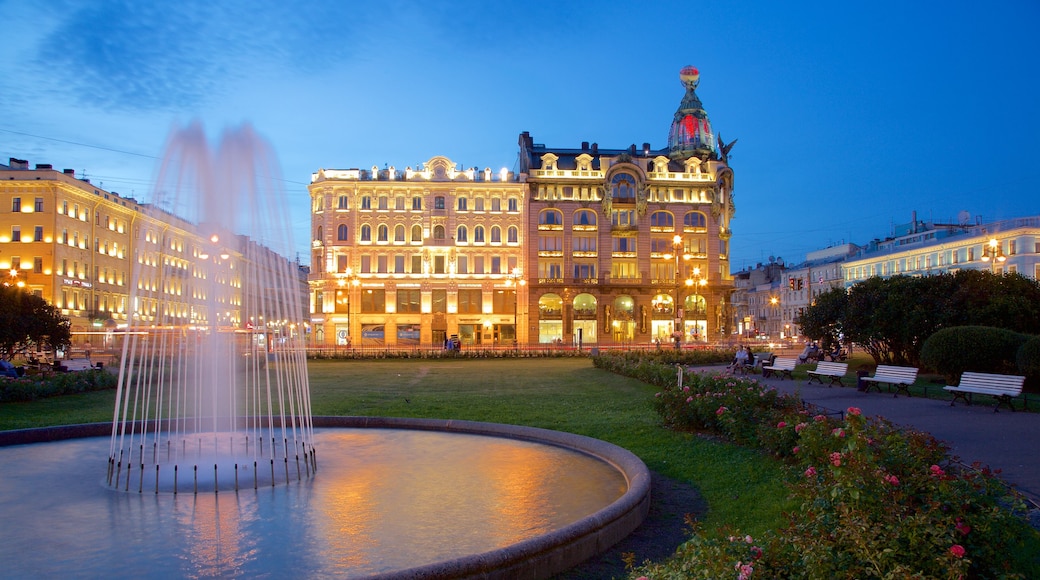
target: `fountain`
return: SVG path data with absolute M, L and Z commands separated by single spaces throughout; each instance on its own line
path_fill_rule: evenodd
M 227 132 L 212 155 L 200 126 L 176 132 L 160 172 L 162 189 L 150 211 L 163 213 L 163 230 L 141 226 L 130 308 L 134 315 L 124 340 L 112 423 L 0 432 L 0 510 L 8 524 L 0 528 L 0 560 L 10 577 L 109 576 L 232 577 L 547 578 L 606 550 L 641 524 L 649 508 L 650 473 L 636 456 L 616 446 L 577 435 L 524 427 L 449 420 L 311 416 L 305 353 L 299 332 L 304 311 L 295 270 L 268 248 L 290 248 L 283 195 L 259 178 L 274 167 L 266 146 L 247 128 Z M 191 246 L 188 231 L 204 231 L 203 242 Z
M 136 229 L 138 254 L 131 280 L 131 313 L 122 350 L 106 482 L 114 489 L 162 492 L 213 491 L 284 484 L 310 477 L 317 469 L 307 378 L 301 281 L 294 266 L 269 248 L 273 246 L 285 251 L 293 247 L 283 192 L 267 177 L 276 165 L 267 145 L 248 127 L 227 131 L 212 154 L 200 124 L 173 133 L 161 168 L 153 208 L 172 208 L 169 215 L 155 216 L 174 226 L 161 230 L 145 225 Z M 202 244 L 174 228 L 183 218 L 202 234 Z

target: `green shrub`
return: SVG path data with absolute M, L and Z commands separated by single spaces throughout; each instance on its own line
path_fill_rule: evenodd
M 41 375 L 24 376 L 17 379 L 10 379 L 0 380 L 0 402 L 27 401 L 48 397 L 115 388 L 117 381 L 116 375 L 110 372 L 102 370 L 86 370 L 74 372 L 49 374 L 45 377 Z
M 1026 390 L 1033 392 L 1040 391 L 1040 336 L 1033 336 L 1024 342 L 1019 349 L 1016 358 L 1017 373 L 1026 376 Z
M 1012 374 L 1017 373 L 1016 356 L 1022 344 L 1029 339 L 1028 335 L 994 327 L 972 326 L 961 326 L 939 330 L 926 339 L 922 346 L 920 361 L 922 365 L 931 370 L 944 375 L 951 384 L 955 384 L 963 372 L 967 371 L 991 373 Z

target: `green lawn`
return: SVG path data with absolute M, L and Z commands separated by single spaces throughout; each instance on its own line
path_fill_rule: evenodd
M 696 485 L 709 505 L 709 512 L 702 521 L 707 528 L 729 526 L 754 535 L 782 524 L 782 510 L 790 511 L 780 463 L 757 452 L 663 429 L 651 406 L 655 389 L 641 382 L 596 369 L 587 358 L 560 358 L 552 359 L 356 360 L 316 360 L 309 364 L 314 415 L 348 415 L 460 419 L 525 425 L 576 433 L 612 442 L 637 454 L 652 471 Z M 0 430 L 53 425 L 111 421 L 114 394 L 113 390 L 20 403 L 0 403 Z

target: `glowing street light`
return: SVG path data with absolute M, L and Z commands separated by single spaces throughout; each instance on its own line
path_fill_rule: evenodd
M 983 252 L 982 261 L 990 263 L 992 271 L 996 273 L 997 264 L 1002 263 L 1006 261 L 1006 256 L 1003 251 L 1000 243 L 996 238 L 991 238 L 988 243 L 988 244 L 983 247 Z
M 520 287 L 525 285 L 526 281 L 523 277 L 522 269 L 519 267 L 514 267 L 511 272 L 507 275 L 506 284 L 507 287 L 514 287 L 514 345 L 518 350 L 519 346 L 518 313 L 519 291 Z

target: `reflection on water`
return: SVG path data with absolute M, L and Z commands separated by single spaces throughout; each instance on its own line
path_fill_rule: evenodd
M 580 453 L 522 441 L 439 432 L 363 429 L 337 429 L 318 432 L 319 472 L 315 478 L 285 487 L 250 489 L 238 493 L 161 495 L 112 492 L 103 488 L 103 473 L 96 473 L 108 449 L 104 438 L 1 448 L 0 509 L 7 523 L 0 532 L 0 557 L 7 576 L 130 576 L 209 577 L 356 576 L 402 569 L 498 548 L 556 529 L 598 511 L 621 496 L 626 488 L 623 476 L 609 465 Z

